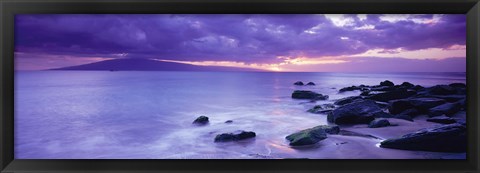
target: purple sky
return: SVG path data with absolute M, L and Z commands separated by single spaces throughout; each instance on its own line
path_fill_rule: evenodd
M 17 70 L 39 70 L 83 64 L 115 58 L 144 58 L 200 65 L 215 65 L 256 68 L 278 71 L 315 71 L 386 72 L 451 71 L 466 72 L 465 61 L 466 20 L 465 15 L 255 15 L 76 15 L 37 15 L 17 15 L 15 29 L 15 57 Z

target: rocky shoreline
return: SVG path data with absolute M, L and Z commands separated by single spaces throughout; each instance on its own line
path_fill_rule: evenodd
M 291 99 L 309 100 L 312 104 L 320 100 L 333 102 L 316 105 L 305 111 L 325 116 L 330 125 L 320 125 L 290 134 L 285 134 L 285 141 L 291 148 L 314 145 L 323 141 L 334 135 L 338 136 L 367 138 L 381 140 L 378 146 L 382 148 L 401 150 L 458 153 L 465 153 L 467 144 L 466 137 L 466 117 L 457 115 L 466 115 L 466 85 L 462 83 L 454 83 L 447 85 L 438 85 L 430 87 L 426 87 L 405 82 L 396 86 L 392 81 L 385 80 L 378 85 L 371 86 L 363 85 L 345 87 L 338 90 L 339 93 L 360 91 L 359 95 L 333 100 L 328 100 L 330 96 L 308 90 L 296 90 L 292 92 Z M 239 131 L 219 133 L 212 142 L 234 142 L 249 139 L 253 139 L 257 136 L 255 132 L 239 129 Z M 376 131 L 381 132 L 387 127 L 393 126 L 397 129 L 417 129 L 397 136 L 390 135 L 386 138 L 376 137 Z M 208 125 L 208 117 L 200 116 L 192 123 L 198 126 Z M 414 123 L 398 123 L 402 121 L 411 122 L 423 121 L 436 125 L 414 127 Z M 299 86 L 315 86 L 314 82 L 309 82 L 305 85 L 302 81 L 298 81 L 293 84 Z M 366 129 L 371 129 L 366 133 L 350 127 L 360 125 Z M 349 142 L 342 142 L 336 145 L 341 145 Z M 231 119 L 224 123 L 232 123 Z

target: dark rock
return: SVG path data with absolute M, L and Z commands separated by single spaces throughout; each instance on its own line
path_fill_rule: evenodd
M 374 101 L 370 100 L 362 100 L 364 101 L 360 101 L 347 104 L 340 107 L 336 109 L 329 113 L 327 117 L 328 121 L 333 123 L 340 124 L 365 124 L 370 122 L 375 119 L 373 114 L 376 112 L 381 111 L 381 109 Z
M 345 87 L 340 89 L 339 91 L 340 93 L 343 92 L 350 91 L 359 90 L 362 88 L 360 87 L 355 86 L 351 86 L 349 87 Z
M 394 114 L 398 114 L 408 109 L 416 108 L 419 112 L 424 113 L 428 112 L 429 109 L 442 104 L 446 103 L 443 99 L 433 98 L 414 98 L 410 99 L 403 99 L 390 101 L 389 104 L 388 108 L 390 113 Z
M 445 124 L 452 124 L 458 122 L 453 118 L 452 118 L 445 116 L 439 116 L 441 117 L 428 118 L 426 121 L 438 123 Z
M 466 88 L 466 84 L 462 83 L 453 83 L 448 85 L 451 87 L 458 88 Z
M 424 129 L 408 134 L 404 135 L 400 138 L 390 139 L 382 141 L 380 147 L 407 150 L 423 151 L 442 152 L 466 152 L 467 145 L 466 128 L 465 124 L 459 123 L 444 125 L 437 127 L 432 128 Z
M 374 87 L 369 90 L 373 91 L 391 91 L 396 90 L 396 88 L 391 86 L 377 86 L 379 87 Z
M 413 108 L 412 109 L 408 109 L 404 111 L 397 115 L 407 115 L 411 117 L 415 117 L 419 115 L 420 115 L 420 113 L 417 109 Z
M 462 110 L 465 110 L 466 108 L 466 99 L 463 99 L 459 101 L 456 103 L 460 104 Z
M 246 139 L 253 138 L 256 136 L 255 132 L 243 131 L 236 131 L 232 133 L 226 133 L 220 134 L 216 136 L 214 141 L 217 142 L 222 142 L 237 141 Z
M 373 112 L 373 116 L 376 118 L 392 118 L 395 116 L 389 113 L 387 113 L 383 111 L 379 111 L 374 113 Z
M 375 94 L 368 97 L 367 98 L 377 101 L 388 102 L 388 101 L 393 100 L 402 99 L 410 97 L 416 94 L 416 92 L 414 91 L 403 89 L 397 89 L 399 90 L 390 91 L 382 93 Z
M 341 131 L 337 134 L 344 136 L 351 136 L 362 137 L 369 138 L 378 139 L 382 139 L 380 138 L 369 134 L 365 134 L 351 131 L 345 130 L 339 130 Z
M 438 85 L 428 88 L 427 89 L 429 94 L 434 95 L 449 95 L 456 94 L 456 89 L 450 86 L 446 85 Z
M 337 125 L 335 128 L 334 128 L 327 126 L 317 126 L 312 128 L 303 130 L 292 134 L 287 136 L 286 139 L 291 143 L 288 145 L 295 146 L 311 145 L 317 143 L 319 143 L 318 142 L 327 138 L 327 133 L 326 129 L 329 129 L 330 132 L 334 132 L 338 133 L 340 131 Z
M 461 106 L 460 103 L 456 102 L 458 103 L 446 103 L 442 105 L 440 105 L 430 109 L 430 111 L 428 115 L 431 117 L 439 116 L 444 115 L 450 116 L 460 111 L 461 110 Z
M 229 120 L 225 121 L 225 123 L 233 123 L 233 121 L 232 120 Z
M 359 96 L 351 96 L 349 97 L 343 98 L 338 100 L 333 103 L 336 105 L 343 105 L 354 102 L 355 101 L 359 101 L 363 98 Z
M 412 117 L 408 115 L 402 114 L 397 114 L 399 115 L 394 115 L 393 118 L 398 119 L 400 119 L 413 122 L 414 121 Z
M 384 119 L 378 119 L 374 120 L 371 122 L 370 123 L 368 126 L 370 128 L 378 128 L 383 127 L 390 126 L 390 122 L 388 120 Z
M 434 95 L 430 96 L 433 97 L 446 100 L 448 102 L 455 102 L 459 101 L 463 99 L 465 99 L 466 95 L 464 94 L 460 95 Z
M 412 89 L 418 91 L 424 89 L 424 87 L 419 85 L 415 85 Z
M 315 83 L 311 82 L 310 82 L 305 85 L 317 85 Z
M 414 86 L 414 85 L 408 82 L 403 82 L 400 86 L 407 88 L 413 88 Z
M 194 120 L 193 123 L 194 124 L 200 125 L 204 125 L 209 123 L 209 118 L 205 116 L 200 116 Z
M 294 85 L 303 86 L 305 84 L 303 82 L 299 81 L 298 81 L 294 83 Z
M 336 105 L 330 104 L 325 104 L 321 105 L 317 105 L 312 108 L 308 110 L 308 112 L 318 114 L 325 114 L 330 112 L 334 110 L 335 106 Z
M 394 83 L 388 80 L 384 80 L 386 81 L 380 82 L 381 87 L 382 86 L 394 86 Z
M 364 91 L 359 95 L 362 96 L 369 96 L 371 91 Z
M 324 100 L 328 99 L 328 95 L 324 95 L 311 91 L 299 90 L 295 90 L 292 94 L 292 96 L 291 97 L 295 99 L 303 99 L 320 100 Z

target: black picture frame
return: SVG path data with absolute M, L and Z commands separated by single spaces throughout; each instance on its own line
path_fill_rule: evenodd
M 0 62 L 1 66 L 0 73 L 1 78 L 0 93 L 1 102 L 0 107 L 0 168 L 1 172 L 84 172 L 88 171 L 101 172 L 217 172 L 376 172 L 479 172 L 479 118 L 479 82 L 480 66 L 479 62 L 480 20 L 480 5 L 478 0 L 96 0 L 0 0 L 1 36 L 0 49 L 1 55 Z M 48 14 L 122 14 L 139 13 L 143 14 L 160 13 L 174 14 L 179 13 L 203 13 L 218 14 L 239 13 L 276 14 L 299 13 L 303 14 L 312 13 L 324 14 L 328 13 L 387 14 L 422 14 L 431 13 L 454 14 L 466 14 L 467 18 L 467 111 L 468 147 L 466 160 L 318 160 L 296 160 L 292 159 L 276 160 L 103 160 L 14 160 L 14 14 Z

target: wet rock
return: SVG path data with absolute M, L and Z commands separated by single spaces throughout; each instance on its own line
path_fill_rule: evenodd
M 388 109 L 391 114 L 398 114 L 408 109 L 411 109 L 415 107 L 410 103 L 410 101 L 406 99 L 401 99 L 399 100 L 393 100 L 389 102 L 389 104 Z
M 383 111 L 379 111 L 374 113 L 373 112 L 373 116 L 376 118 L 392 118 L 395 116 L 389 113 L 387 113 Z
M 421 112 L 428 112 L 429 109 L 442 104 L 446 103 L 445 100 L 436 98 L 413 98 L 411 99 L 403 99 L 390 101 L 389 104 L 388 109 L 390 113 L 394 114 L 398 114 L 408 109 L 410 109 L 414 108 L 420 111 Z
M 205 125 L 209 123 L 209 118 L 205 116 L 200 116 L 196 118 L 193 122 L 193 124 L 201 125 Z
M 412 87 L 416 86 L 408 82 L 403 82 L 400 86 L 407 88 L 414 88 Z
M 286 139 L 290 142 L 289 145 L 293 146 L 297 146 L 310 145 L 318 143 L 318 142 L 327 138 L 327 133 L 330 132 L 331 134 L 335 134 L 339 132 L 340 130 L 338 126 L 325 126 L 321 125 L 323 126 L 318 126 L 300 131 L 287 136 Z
M 436 117 L 430 118 L 429 118 L 425 121 L 432 122 L 443 124 L 452 124 L 457 122 L 456 119 L 448 117 L 443 115 L 443 116 Z
M 462 83 L 452 83 L 448 85 L 451 87 L 458 88 L 466 88 L 466 84 Z
M 333 103 L 336 105 L 343 105 L 354 102 L 355 101 L 361 101 L 362 99 L 362 97 L 358 96 L 352 96 L 344 98 L 338 100 Z
M 299 81 L 298 81 L 294 83 L 294 85 L 303 86 L 305 84 L 303 82 Z
M 214 142 L 222 142 L 237 141 L 246 139 L 253 138 L 256 136 L 255 132 L 248 131 L 244 131 L 240 130 L 232 133 L 226 133 L 220 134 L 215 137 Z
M 456 123 L 454 124 L 444 125 L 437 127 L 424 129 L 408 134 L 404 135 L 400 138 L 390 139 L 382 141 L 380 147 L 407 150 L 423 151 L 442 152 L 466 152 L 467 142 L 466 132 L 466 128 L 465 124 L 461 123 Z
M 318 114 L 325 114 L 330 112 L 334 110 L 335 106 L 336 105 L 330 104 L 325 104 L 321 105 L 317 105 L 312 108 L 308 110 L 308 112 Z
M 228 120 L 224 122 L 228 124 L 230 123 L 234 123 L 233 122 L 232 120 Z
M 439 116 L 444 115 L 450 116 L 460 111 L 461 110 L 461 106 L 460 103 L 456 102 L 457 103 L 448 103 L 434 107 L 435 108 L 430 109 L 430 111 L 428 115 L 431 117 Z
M 370 122 L 375 119 L 373 114 L 376 112 L 381 111 L 381 109 L 374 101 L 370 100 L 362 100 L 364 101 L 360 101 L 347 104 L 340 107 L 336 109 L 329 113 L 327 117 L 328 121 L 333 123 L 340 124 L 365 124 Z
M 292 94 L 292 96 L 291 97 L 295 99 L 302 99 L 319 100 L 326 100 L 328 99 L 328 95 L 323 95 L 312 91 L 300 90 L 295 90 Z
M 394 86 L 394 83 L 388 80 L 384 80 L 386 81 L 380 82 L 380 86 Z
M 373 87 L 369 90 L 374 91 L 392 91 L 397 89 L 391 86 L 379 86 L 377 87 Z
M 415 85 L 412 89 L 418 91 L 424 89 L 424 87 L 419 85 Z
M 309 82 L 305 85 L 312 85 L 310 86 L 317 85 L 313 82 Z
M 466 98 L 466 95 L 464 94 L 460 95 L 434 95 L 430 96 L 433 97 L 446 100 L 448 102 L 456 102 Z
M 345 87 L 340 89 L 339 91 L 340 93 L 348 91 L 361 90 L 361 87 L 355 86 L 351 86 L 349 87 Z
M 339 130 L 341 131 L 337 134 L 344 136 L 351 136 L 362 137 L 369 138 L 378 139 L 382 139 L 380 138 L 369 134 L 365 134 L 351 131 L 345 130 Z
M 427 89 L 428 93 L 432 95 L 449 95 L 456 94 L 456 89 L 450 86 L 446 85 L 438 85 L 428 88 Z
M 374 120 L 371 122 L 370 123 L 368 126 L 370 128 L 378 128 L 383 127 L 390 126 L 390 122 L 388 120 L 384 119 L 378 119 Z
M 371 91 L 364 91 L 359 95 L 362 96 L 369 96 Z
M 401 89 L 396 89 L 398 90 L 390 91 L 382 93 L 375 94 L 367 97 L 369 99 L 375 100 L 376 101 L 387 102 L 391 100 L 394 100 L 407 98 L 412 96 L 416 94 L 416 92 L 411 90 Z
M 415 117 L 421 114 L 417 109 L 413 108 L 412 109 L 408 109 L 404 111 L 397 115 L 407 115 L 411 117 Z

